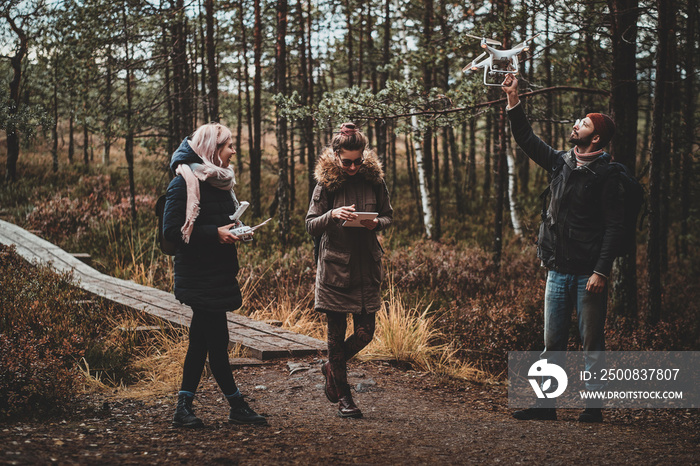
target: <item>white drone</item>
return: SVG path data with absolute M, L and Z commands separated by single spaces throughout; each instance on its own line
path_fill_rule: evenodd
M 500 50 L 494 49 L 491 45 L 501 45 L 501 43 L 495 40 L 471 35 L 467 33 L 467 36 L 481 40 L 481 47 L 486 50 L 462 70 L 464 72 L 475 71 L 480 68 L 484 68 L 484 84 L 488 86 L 503 86 L 499 83 L 489 83 L 486 75 L 505 74 L 517 74 L 519 70 L 518 54 L 529 50 L 529 42 L 536 38 L 539 34 L 532 36 L 513 48 L 505 50 Z

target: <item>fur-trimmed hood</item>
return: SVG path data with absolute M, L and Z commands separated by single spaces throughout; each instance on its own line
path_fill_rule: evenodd
M 314 175 L 317 182 L 330 192 L 337 191 L 349 177 L 345 172 L 338 164 L 332 149 L 328 147 L 322 153 L 317 161 Z M 369 150 L 365 150 L 363 154 L 364 160 L 358 172 L 355 176 L 360 176 L 373 185 L 381 184 L 384 177 L 384 174 L 382 166 L 374 151 Z

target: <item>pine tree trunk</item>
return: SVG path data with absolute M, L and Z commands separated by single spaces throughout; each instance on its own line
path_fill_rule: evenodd
M 164 88 L 166 96 L 167 106 L 168 135 L 167 140 L 167 158 L 166 167 L 169 167 L 170 156 L 173 153 L 178 142 L 179 136 L 175 134 L 174 109 L 174 98 L 171 86 L 171 60 L 165 59 L 164 68 L 165 81 Z M 168 31 L 166 24 L 164 22 L 161 26 L 162 34 L 163 57 L 169 57 L 169 50 Z M 161 12 L 161 15 L 165 15 L 167 12 Z M 171 176 L 173 174 L 168 170 Z
M 207 123 L 214 121 L 213 116 L 210 116 L 210 104 L 208 100 L 207 85 L 208 81 L 207 64 L 207 39 L 205 33 L 207 18 L 207 13 L 205 9 L 204 14 L 204 19 L 202 16 L 202 7 L 201 0 L 198 0 L 198 10 L 200 14 L 198 18 L 200 46 L 200 54 L 201 58 L 200 65 L 200 94 L 199 99 L 202 103 L 202 119 L 203 123 Z M 196 68 L 193 73 L 196 77 Z
M 9 15 L 7 18 L 13 30 L 19 39 L 20 43 L 16 53 L 10 59 L 13 76 L 10 85 L 10 103 L 9 114 L 14 115 L 19 111 L 20 99 L 20 88 L 22 77 L 22 61 L 28 50 L 28 39 L 26 33 L 13 22 L 15 21 L 9 21 Z M 7 141 L 7 153 L 5 181 L 12 182 L 16 181 L 17 177 L 17 162 L 19 158 L 20 150 L 20 140 L 18 130 L 14 125 L 9 125 L 6 129 Z
M 84 121 L 83 126 L 83 161 L 85 166 L 89 166 L 89 130 L 87 125 Z M 87 111 L 86 104 L 83 111 Z M 84 115 L 85 119 L 87 115 Z M 87 96 L 87 91 L 86 94 Z
M 306 23 L 304 17 L 303 4 L 302 0 L 298 0 L 296 5 L 297 23 L 298 27 L 297 32 L 297 38 L 299 47 L 298 51 L 299 55 L 299 66 L 301 101 L 302 107 L 307 107 L 308 103 L 308 69 L 306 53 Z M 300 164 L 306 164 L 307 139 L 306 134 L 306 118 L 301 119 L 300 137 L 299 160 Z
M 613 44 L 613 51 L 611 89 L 611 99 L 612 115 L 617 127 L 616 134 L 612 141 L 611 149 L 616 161 L 624 164 L 634 173 L 636 169 L 636 160 L 638 108 L 636 70 L 636 45 L 638 10 L 638 0 L 608 0 L 608 5 L 611 12 L 611 33 Z M 634 322 L 638 311 L 637 295 L 636 243 L 630 245 L 629 254 L 619 258 L 615 261 L 611 277 L 611 303 L 610 316 L 630 318 L 629 322 Z
M 438 148 L 438 137 L 437 132 L 430 131 L 430 138 L 426 144 L 429 144 L 432 139 L 434 159 L 434 168 L 433 175 L 434 179 L 433 184 L 433 209 L 434 219 L 433 230 L 430 238 L 434 240 L 439 240 L 441 236 L 441 209 L 440 172 L 439 156 L 440 154 Z
M 113 82 L 112 75 L 113 71 L 112 66 L 112 55 L 111 44 L 108 44 L 107 49 L 105 80 L 105 93 L 103 109 L 104 114 L 103 119 L 104 128 L 103 129 L 103 151 L 102 162 L 104 166 L 110 166 L 110 155 L 113 132 L 112 124 L 113 118 L 112 98 L 113 88 Z
M 503 243 L 503 218 L 505 195 L 505 189 L 507 181 L 507 167 L 505 145 L 505 109 L 501 108 L 498 116 L 496 120 L 495 136 L 495 140 L 498 144 L 494 159 L 495 186 L 494 221 L 494 237 L 492 254 L 495 265 L 500 268 L 500 263 L 502 255 Z
M 289 213 L 290 217 L 293 215 L 296 205 L 296 185 L 295 174 L 296 170 L 295 165 L 295 138 L 294 125 L 293 121 L 290 125 L 289 136 L 289 185 Z
M 661 204 L 663 159 L 668 156 L 669 151 L 664 135 L 664 105 L 668 76 L 668 43 L 670 28 L 670 0 L 657 0 L 658 18 L 658 39 L 654 104 L 652 120 L 652 132 L 650 162 L 648 219 L 649 223 L 649 231 L 647 243 L 647 290 L 648 294 L 647 305 L 647 312 L 648 320 L 651 325 L 656 325 L 661 319 L 662 294 L 661 271 L 661 252 L 659 243 L 661 238 L 661 218 L 660 214 Z
M 87 99 L 89 95 L 89 85 L 90 87 L 89 77 L 86 72 L 84 83 L 83 102 L 83 126 L 83 161 L 86 168 L 89 164 L 89 129 L 87 124 L 89 103 Z
M 248 138 L 248 149 L 250 155 L 253 148 L 254 134 L 253 115 L 250 92 L 250 80 L 248 62 L 248 45 L 246 33 L 247 30 L 244 19 L 244 0 L 240 0 L 239 9 L 239 25 L 241 33 L 241 39 L 243 63 L 244 84 L 246 97 L 246 111 Z M 239 168 L 239 173 L 242 173 L 243 169 L 242 162 Z
M 314 174 L 315 170 L 316 162 L 315 144 L 313 128 L 313 120 L 310 115 L 306 117 L 304 125 L 308 158 L 307 159 L 308 198 L 311 198 L 315 184 Z M 311 4 L 307 16 L 307 29 L 308 63 L 308 105 L 311 106 L 314 104 L 314 79 L 313 74 L 314 68 L 313 64 L 312 41 L 312 23 Z
M 262 128 L 261 106 L 262 94 L 262 33 L 261 0 L 254 0 L 254 88 L 253 121 L 254 131 L 252 149 L 250 153 L 250 181 L 252 212 L 256 218 L 261 216 L 261 194 L 260 190 L 261 174 L 261 160 L 262 152 L 261 148 Z
M 492 169 L 491 167 L 493 134 L 493 112 L 489 111 L 486 116 L 486 129 L 484 151 L 484 178 L 482 188 L 482 202 L 487 204 L 491 194 Z
M 354 30 L 352 22 L 352 13 L 353 9 L 350 4 L 351 0 L 345 0 L 344 4 L 345 6 L 346 27 L 349 32 L 346 35 L 347 61 L 347 87 L 353 87 L 354 85 L 353 67 L 354 67 L 353 37 L 352 31 Z
M 239 50 L 238 55 L 237 78 L 237 92 L 236 129 L 236 165 L 238 174 L 241 174 L 243 170 L 242 137 L 243 104 L 242 93 L 243 95 L 242 85 L 242 72 L 241 55 Z
M 463 179 L 463 167 L 459 159 L 459 152 L 453 127 L 448 127 L 444 129 L 446 134 L 444 137 L 449 141 L 449 150 L 452 160 L 452 165 L 454 168 L 454 174 L 452 178 L 454 187 L 458 214 L 460 219 L 463 219 L 464 215 L 467 213 Z
M 358 73 L 358 87 L 361 88 L 363 87 L 363 78 L 364 80 L 363 72 L 364 38 L 364 0 L 357 0 L 359 3 L 358 11 L 359 9 L 359 24 L 357 28 L 357 34 L 359 38 L 358 49 L 358 63 L 357 67 Z M 371 137 L 370 142 L 371 144 Z
M 132 83 L 131 57 L 129 29 L 127 20 L 128 16 L 126 4 L 122 9 L 123 16 L 123 24 L 124 42 L 125 48 L 124 53 L 126 73 L 125 90 L 126 88 L 127 105 L 126 112 L 125 157 L 127 162 L 129 183 L 131 215 L 134 226 L 136 226 L 137 218 L 135 202 L 136 193 L 135 192 L 134 169 L 134 131 L 132 119 L 133 115 L 133 81 Z
M 544 141 L 551 146 L 555 145 L 552 123 L 553 94 L 548 92 L 545 96 L 545 108 Z M 545 85 L 549 88 L 552 87 L 552 68 L 550 47 L 545 47 L 544 54 Z M 548 44 L 550 41 L 550 6 L 546 2 L 545 7 L 545 40 Z
M 664 98 L 663 121 L 664 127 L 663 131 L 664 145 L 667 150 L 664 156 L 661 160 L 662 164 L 661 185 L 661 204 L 659 212 L 659 232 L 660 264 L 662 279 L 668 268 L 668 250 L 670 219 L 672 189 L 671 178 L 672 160 L 676 157 L 675 142 L 674 138 L 677 125 L 676 116 L 673 112 L 675 90 L 676 86 L 676 56 L 675 33 L 676 25 L 675 18 L 677 11 L 677 0 L 670 0 L 665 4 L 668 11 L 668 22 L 666 34 L 675 39 L 667 42 L 666 63 L 666 74 Z
M 469 120 L 468 128 L 469 126 L 469 138 L 468 165 L 468 189 L 469 197 L 473 199 L 476 194 L 477 179 L 476 166 L 476 117 L 474 117 Z
M 280 242 L 284 245 L 288 244 L 290 231 L 289 210 L 288 160 L 287 133 L 287 118 L 279 114 L 280 110 L 278 107 L 276 116 L 278 161 L 278 175 L 277 196 L 279 215 L 278 221 Z M 286 47 L 285 43 L 287 27 L 287 0 L 277 0 L 277 32 L 275 69 L 276 93 L 285 96 L 287 92 L 286 79 Z
M 208 106 L 211 121 L 220 121 L 220 115 L 218 93 L 218 69 L 216 57 L 214 19 L 214 0 L 205 0 L 206 18 L 206 51 L 207 63 L 208 85 Z
M 685 95 L 683 102 L 684 129 L 682 153 L 681 182 L 681 190 L 680 194 L 681 202 L 680 247 L 681 258 L 687 258 L 689 253 L 688 241 L 689 237 L 689 222 L 692 199 L 691 194 L 691 184 L 693 173 L 693 148 L 695 127 L 694 108 L 694 100 L 689 97 L 694 95 L 694 79 L 696 71 L 694 67 L 694 53 L 687 53 L 685 57 L 685 72 L 686 76 L 684 81 Z M 692 2 L 687 2 L 687 14 L 688 20 L 686 30 L 686 43 L 691 44 L 695 41 L 695 32 L 697 17 L 697 11 L 694 7 Z
M 69 135 L 68 154 L 69 164 L 72 164 L 73 162 L 75 148 L 74 125 L 74 112 L 72 98 L 69 104 L 70 105 L 69 126 Z M 8 151 L 9 154 L 9 148 Z
M 58 159 L 58 119 L 59 121 L 58 108 L 58 60 L 55 53 L 53 63 L 53 71 L 52 75 L 53 79 L 53 92 L 52 107 L 53 123 L 51 129 L 52 147 L 51 151 L 52 155 L 52 169 L 55 174 L 58 170 L 59 166 Z
M 383 39 L 382 46 L 382 64 L 390 63 L 391 29 L 391 11 L 390 4 L 391 0 L 384 0 L 384 7 Z M 379 160 L 385 163 L 387 155 L 387 125 L 386 121 L 382 119 L 375 120 L 375 126 L 377 145 L 376 147 Z M 384 68 L 379 74 L 378 88 L 375 93 L 385 89 L 388 78 L 388 73 Z M 392 173 L 392 183 L 394 179 Z

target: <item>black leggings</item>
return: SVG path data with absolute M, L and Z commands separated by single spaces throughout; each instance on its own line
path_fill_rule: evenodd
M 228 352 L 229 336 L 226 313 L 220 312 L 196 311 L 194 310 L 189 332 L 189 344 L 184 363 L 181 390 L 195 393 L 199 384 L 204 365 L 208 354 L 210 367 L 215 378 L 224 395 L 233 395 L 237 390 L 228 359 Z
M 326 312 L 328 324 L 328 351 L 330 366 L 336 386 L 340 389 L 343 385 L 347 384 L 347 366 L 346 362 L 371 342 L 375 331 L 375 313 L 368 313 L 364 311 L 360 314 L 353 314 L 354 333 L 346 341 L 345 337 L 347 325 L 347 314 L 339 312 Z

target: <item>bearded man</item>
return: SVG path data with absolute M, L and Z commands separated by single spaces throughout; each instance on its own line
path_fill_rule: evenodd
M 619 254 L 624 235 L 624 193 L 617 171 L 608 169 L 611 158 L 603 149 L 611 140 L 615 131 L 615 124 L 609 116 L 599 113 L 590 113 L 573 126 L 570 137 L 571 151 L 555 150 L 535 135 L 526 117 L 518 96 L 518 80 L 512 75 L 508 75 L 503 82 L 503 89 L 507 96 L 507 111 L 514 139 L 529 158 L 547 171 L 551 178 L 549 189 L 551 198 L 539 230 L 537 253 L 547 271 L 544 316 L 544 349 L 541 358 L 563 366 L 563 352 L 567 350 L 572 311 L 576 311 L 586 370 L 599 373 L 605 358 L 605 344 L 604 331 L 607 307 L 608 283 L 613 261 Z M 536 407 L 513 412 L 513 417 L 522 420 L 557 420 L 554 399 L 544 399 Z M 602 422 L 601 401 L 588 403 L 578 419 L 582 422 Z M 586 382 L 586 389 L 595 391 L 604 389 L 601 383 Z

